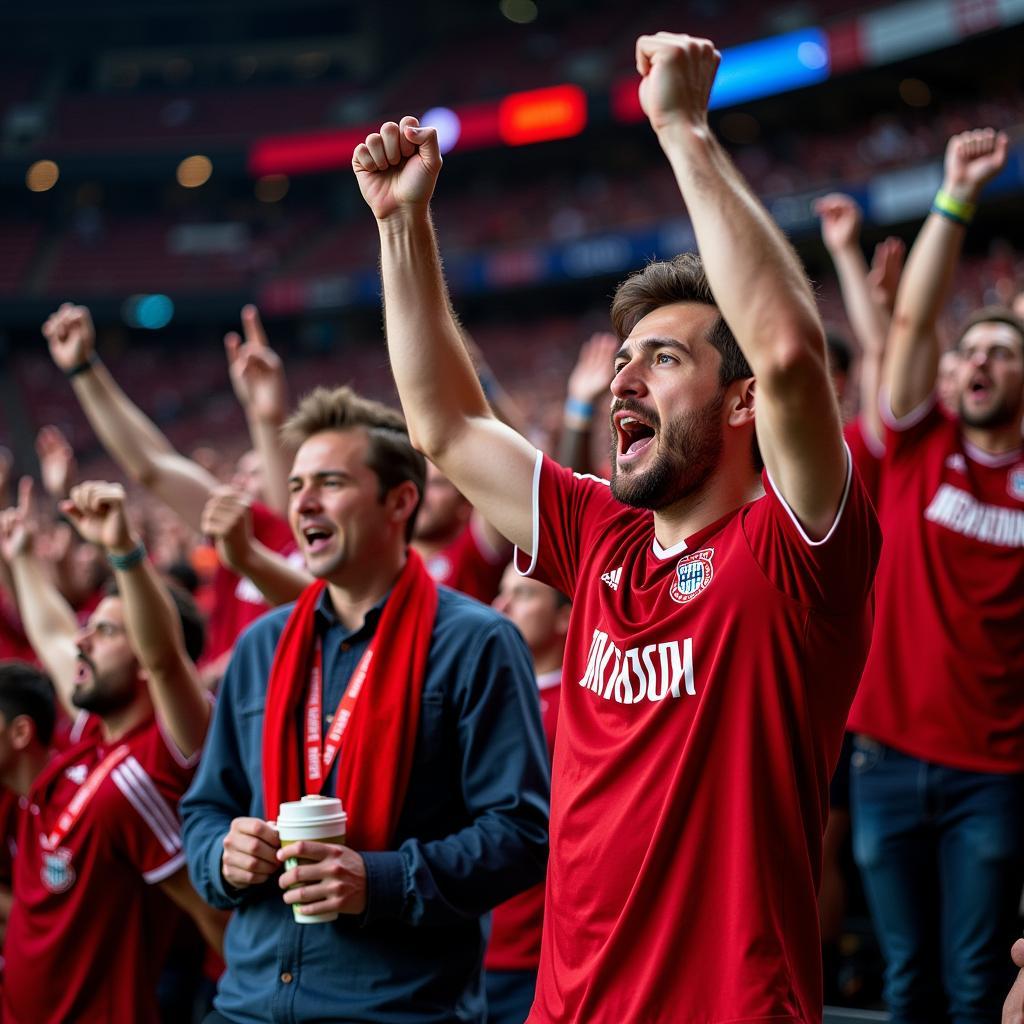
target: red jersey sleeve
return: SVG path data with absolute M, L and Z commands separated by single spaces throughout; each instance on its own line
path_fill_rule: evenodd
M 873 504 L 877 504 L 882 462 L 885 450 L 884 444 L 870 437 L 866 432 L 863 417 L 858 417 L 844 427 L 844 438 L 848 446 L 855 470 L 859 475 Z
M 871 589 L 881 545 L 880 529 L 866 490 L 847 450 L 847 475 L 846 484 L 834 522 L 825 537 L 816 541 L 807 535 L 794 513 L 775 488 L 766 469 L 763 474 L 765 498 L 749 505 L 744 511 L 743 530 L 753 556 L 774 586 L 791 598 L 810 607 L 841 613 L 851 612 L 864 602 Z
M 892 412 L 890 403 L 887 395 L 883 395 L 881 402 L 881 412 L 885 433 L 885 463 L 899 460 L 917 453 L 921 444 L 938 430 L 953 423 L 951 418 L 940 409 L 937 400 L 937 396 L 933 393 L 924 403 L 902 417 L 896 417 Z
M 546 583 L 572 598 L 576 588 L 581 552 L 600 537 L 603 531 L 622 511 L 622 506 L 611 494 L 609 482 L 590 475 L 579 474 L 559 465 L 538 450 L 533 482 L 532 507 L 533 550 L 531 558 L 516 548 L 515 561 L 517 571 Z
M 251 506 L 253 537 L 269 548 L 278 553 L 287 555 L 295 549 L 295 542 L 290 526 L 285 518 L 279 515 L 261 503 L 255 503 Z

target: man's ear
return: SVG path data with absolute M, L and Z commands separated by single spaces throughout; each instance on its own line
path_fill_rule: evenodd
M 728 411 L 727 423 L 731 426 L 741 426 L 754 422 L 755 404 L 755 393 L 756 385 L 755 378 L 749 377 L 733 383 L 728 390 L 726 403 Z
M 12 720 L 9 730 L 12 745 L 15 750 L 21 751 L 27 749 L 31 744 L 36 735 L 35 721 L 28 715 L 22 714 L 17 716 Z
M 390 521 L 404 526 L 417 507 L 420 496 L 419 490 L 412 481 L 404 481 L 391 489 L 384 498 L 385 513 Z

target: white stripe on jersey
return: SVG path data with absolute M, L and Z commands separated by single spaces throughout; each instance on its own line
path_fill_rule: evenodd
M 161 866 L 148 872 L 144 872 L 142 878 L 150 885 L 160 883 L 180 869 L 185 864 L 186 860 L 184 852 L 182 851 L 173 856 Z
M 151 779 L 134 757 L 130 757 L 112 772 L 112 778 L 125 797 L 137 811 L 168 854 L 174 853 L 181 849 L 182 844 L 178 824 L 171 810 Z
M 153 780 L 133 755 L 124 763 L 125 770 L 129 772 L 142 787 L 140 791 L 147 797 L 147 802 L 154 814 L 164 825 L 176 847 L 180 849 L 182 845 L 180 834 L 180 823 L 175 810 L 167 802 L 160 792 Z

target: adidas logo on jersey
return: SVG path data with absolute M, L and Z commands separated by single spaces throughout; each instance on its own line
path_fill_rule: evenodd
M 65 770 L 65 776 L 77 785 L 82 785 L 85 781 L 88 775 L 88 767 L 84 764 L 78 764 Z
M 614 591 L 618 590 L 623 570 L 621 566 L 618 568 L 605 573 L 601 577 L 601 581 L 605 583 Z
M 946 457 L 945 464 L 946 467 L 960 473 L 967 473 L 967 464 L 966 459 L 962 453 L 953 453 Z

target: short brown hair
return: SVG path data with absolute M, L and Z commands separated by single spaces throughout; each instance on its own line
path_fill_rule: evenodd
M 389 406 L 360 396 L 349 386 L 332 389 L 318 387 L 304 397 L 281 429 L 282 440 L 296 448 L 314 435 L 326 431 L 365 430 L 369 440 L 366 464 L 379 478 L 381 500 L 395 487 L 407 481 L 415 485 L 421 501 L 425 486 L 426 462 L 423 455 L 412 446 L 402 414 Z M 406 525 L 406 538 L 411 539 L 419 504 L 419 500 Z
M 700 255 L 693 253 L 683 253 L 668 261 L 652 262 L 623 281 L 616 290 L 611 307 L 612 324 L 620 340 L 624 340 L 640 320 L 658 308 L 675 303 L 690 302 L 706 305 L 717 309 L 717 303 L 711 291 Z M 721 355 L 720 378 L 722 385 L 753 376 L 752 371 L 730 328 L 719 313 L 705 339 L 716 348 Z
M 618 287 L 612 300 L 611 317 L 613 327 L 620 340 L 625 340 L 639 321 L 658 308 L 676 303 L 691 302 L 718 308 L 705 273 L 701 257 L 695 253 L 683 253 L 668 261 L 654 261 L 625 279 Z M 719 379 L 723 388 L 735 381 L 755 376 L 727 323 L 719 312 L 705 338 L 721 355 Z M 752 456 L 755 468 L 760 471 L 764 466 L 755 432 L 752 443 Z
M 963 324 L 960 331 L 954 348 L 957 348 L 968 331 L 979 324 L 986 323 L 999 323 L 1009 326 L 1019 335 L 1024 347 L 1024 322 L 1008 307 L 1000 305 L 990 305 L 978 309 L 971 314 Z

